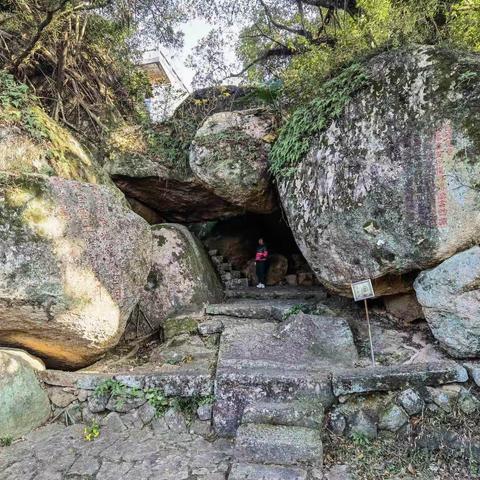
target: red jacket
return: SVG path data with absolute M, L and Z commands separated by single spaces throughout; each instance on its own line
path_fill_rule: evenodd
M 257 262 L 263 262 L 267 260 L 268 256 L 268 252 L 265 246 L 259 246 L 257 249 L 255 260 Z

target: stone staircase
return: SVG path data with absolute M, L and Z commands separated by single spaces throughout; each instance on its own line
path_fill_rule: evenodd
M 208 253 L 215 268 L 219 275 L 223 285 L 226 290 L 235 290 L 239 288 L 245 288 L 249 286 L 249 280 L 238 270 L 234 269 L 233 265 L 226 258 L 219 254 L 218 250 L 209 250 Z
M 321 477 L 321 470 L 323 459 L 323 450 L 321 436 L 323 425 L 323 406 L 305 401 L 295 400 L 290 402 L 259 402 L 251 404 L 245 408 L 240 425 L 236 434 L 232 466 L 228 480 L 314 480 Z

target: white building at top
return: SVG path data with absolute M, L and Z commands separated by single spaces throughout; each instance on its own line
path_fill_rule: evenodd
M 189 95 L 188 89 L 167 58 L 158 47 L 144 52 L 139 66 L 147 75 L 151 83 L 153 93 L 152 97 L 146 100 L 146 105 L 151 117 L 153 121 L 158 122 L 164 120 L 170 116 L 178 105 Z

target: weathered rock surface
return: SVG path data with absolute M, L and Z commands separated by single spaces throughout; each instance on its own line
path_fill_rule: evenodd
M 350 436 L 358 436 L 362 438 L 366 438 L 372 440 L 376 438 L 378 434 L 378 422 L 374 415 L 370 412 L 362 410 L 359 410 L 352 415 L 349 419 L 348 426 L 348 431 Z
M 237 434 L 235 448 L 235 457 L 239 460 L 245 462 L 255 462 L 280 465 L 311 464 L 321 465 L 323 460 L 323 451 L 320 431 L 299 427 L 289 427 L 260 424 L 246 424 L 239 427 Z
M 0 340 L 4 344 L 22 347 L 34 352 L 52 364 L 74 367 L 79 367 L 90 363 L 117 343 L 124 331 L 126 322 L 146 282 L 151 260 L 151 237 L 149 225 L 130 210 L 115 187 L 89 184 L 60 178 L 37 175 L 17 175 L 2 173 L 0 179 Z
M 307 401 L 302 401 L 298 400 L 290 402 L 258 402 L 248 405 L 243 412 L 242 423 L 251 423 L 275 425 L 292 426 L 302 427 L 316 429 L 320 430 L 323 426 L 324 410 L 323 406 L 313 400 Z
M 410 386 L 440 385 L 451 383 L 465 383 L 468 379 L 468 374 L 464 367 L 454 362 L 440 362 L 438 363 L 407 365 L 402 365 L 387 367 L 361 368 L 350 371 L 352 372 L 334 374 L 332 381 L 334 394 L 338 396 L 343 395 L 379 391 L 385 391 L 401 389 Z
M 18 438 L 37 427 L 47 420 L 51 412 L 49 399 L 47 394 L 36 377 L 34 371 L 26 360 L 17 355 L 12 355 L 0 351 L 0 430 L 2 438 Z
M 475 187 L 480 167 L 470 160 L 480 155 L 480 113 L 476 106 L 480 98 L 480 86 L 465 82 L 465 72 L 479 70 L 480 60 L 478 56 L 430 47 L 418 47 L 411 50 L 390 51 L 379 55 L 364 65 L 369 84 L 353 97 L 340 116 L 318 138 L 314 138 L 310 150 L 300 163 L 291 177 L 284 178 L 279 184 L 280 196 L 289 222 L 301 251 L 321 282 L 337 292 L 350 296 L 350 282 L 368 277 L 377 279 L 377 295 L 398 293 L 408 288 L 408 284 L 392 286 L 390 278 L 431 267 L 480 240 L 480 191 Z
M 266 465 L 254 463 L 235 463 L 232 467 L 228 480 L 307 480 L 308 471 L 302 469 L 275 465 Z
M 433 334 L 447 352 L 451 355 L 458 358 L 480 357 L 480 324 L 478 315 L 480 311 L 480 247 L 476 246 L 448 259 L 435 268 L 421 273 L 414 284 L 418 299 L 423 309 L 427 321 Z
M 358 353 L 354 341 L 352 332 L 346 320 L 340 317 L 330 317 L 300 313 L 291 316 L 279 326 L 278 336 L 292 347 L 301 351 L 302 347 L 309 352 L 317 357 L 340 365 L 349 366 L 353 365 L 358 358 Z
M 84 425 L 76 425 L 65 427 L 59 424 L 51 424 L 36 431 L 29 435 L 26 440 L 1 449 L 0 462 L 0 470 L 3 478 L 10 480 L 59 480 L 69 478 L 83 478 L 135 480 L 153 479 L 174 480 L 187 480 L 193 478 L 200 480 L 222 480 L 226 478 L 232 446 L 223 439 L 210 442 L 195 434 L 178 433 L 163 427 L 143 428 L 121 424 L 113 415 L 110 421 L 101 426 L 100 435 L 94 441 L 88 442 L 84 439 Z
M 382 414 L 379 419 L 378 428 L 384 430 L 395 432 L 405 425 L 409 420 L 408 416 L 403 409 L 396 405 L 390 405 Z
M 39 106 L 33 105 L 28 107 L 30 118 L 35 121 L 35 125 L 26 126 L 20 119 L 24 118 L 19 111 L 10 103 L 6 109 L 1 104 L 2 118 L 0 122 L 0 170 L 20 174 L 40 174 L 48 176 L 54 176 L 87 183 L 108 185 L 114 188 L 113 183 L 105 172 L 86 152 L 68 130 L 62 127 L 46 114 Z M 42 140 L 35 139 L 32 133 L 39 133 Z M 31 131 L 38 128 L 39 132 Z
M 416 390 L 410 388 L 400 393 L 397 400 L 398 402 L 409 415 L 413 415 L 421 413 L 424 407 L 425 407 L 425 403 Z
M 190 147 L 190 167 L 194 175 L 206 188 L 227 202 L 248 211 L 258 213 L 270 213 L 275 207 L 274 193 L 270 183 L 267 158 L 270 145 L 267 140 L 272 130 L 274 122 L 274 117 L 263 109 L 222 112 L 211 115 L 198 130 Z
M 384 297 L 384 301 L 387 315 L 395 320 L 405 323 L 410 323 L 416 320 L 424 318 L 424 314 L 422 308 L 414 294 L 410 293 L 411 294 L 404 294 L 388 296 Z
M 174 224 L 162 224 L 152 227 L 153 238 L 153 265 L 148 277 L 148 281 L 139 301 L 139 308 L 149 321 L 142 327 L 148 332 L 150 328 L 158 329 L 164 320 L 169 316 L 200 307 L 207 303 L 218 301 L 222 298 L 222 291 L 220 283 L 207 255 L 200 243 L 189 231 L 186 227 Z M 192 330 L 197 330 L 195 325 Z

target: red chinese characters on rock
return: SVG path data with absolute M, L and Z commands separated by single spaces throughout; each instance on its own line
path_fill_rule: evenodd
M 434 133 L 434 148 L 435 170 L 435 179 L 436 191 L 435 195 L 436 215 L 436 226 L 440 228 L 444 228 L 448 226 L 448 198 L 445 174 L 445 161 L 453 158 L 454 152 L 454 148 L 452 144 L 452 128 L 450 122 L 446 122 Z

